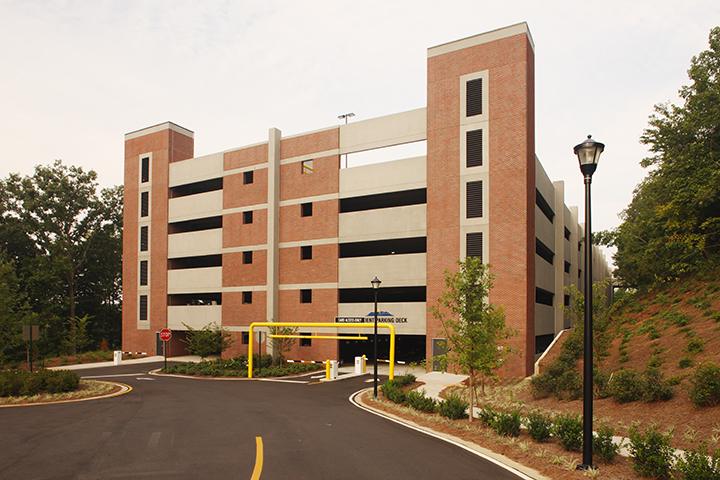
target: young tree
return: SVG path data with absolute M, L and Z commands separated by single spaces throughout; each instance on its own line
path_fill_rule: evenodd
M 292 347 L 296 339 L 292 338 L 280 338 L 276 336 L 296 335 L 298 330 L 297 328 L 287 327 L 269 327 L 269 331 L 270 335 L 276 335 L 271 340 L 273 363 L 276 365 L 280 365 L 284 363 L 285 355 Z
M 434 315 L 441 323 L 445 332 L 448 350 L 447 355 L 450 363 L 460 368 L 462 372 L 469 375 L 470 408 L 471 413 L 469 417 L 472 422 L 472 409 L 475 404 L 475 380 L 479 379 L 483 395 L 488 380 L 496 377 L 496 371 L 502 364 L 509 351 L 507 347 L 498 344 L 512 335 L 512 331 L 507 328 L 503 311 L 488 302 L 488 297 L 492 284 L 492 277 L 487 266 L 476 257 L 469 257 L 464 261 L 458 262 L 459 269 L 455 272 L 445 271 L 445 290 L 432 310 Z

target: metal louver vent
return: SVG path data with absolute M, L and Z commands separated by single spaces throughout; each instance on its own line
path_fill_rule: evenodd
M 466 256 L 471 257 L 478 257 L 482 263 L 483 259 L 483 235 L 481 231 L 477 233 L 468 233 L 466 236 Z
M 477 79 L 471 80 L 466 83 L 466 116 L 470 117 L 471 116 L 483 114 L 482 104 L 483 98 L 483 91 L 482 93 L 483 86 L 482 77 Z
M 140 251 L 147 251 L 148 249 L 148 227 L 146 226 L 142 226 L 140 230 Z
M 483 216 L 483 200 L 482 181 L 473 181 L 466 184 L 467 210 L 467 218 L 478 218 Z
M 479 129 L 466 132 L 466 166 L 471 167 L 482 166 L 483 162 L 483 129 Z
M 140 285 L 145 287 L 148 283 L 148 261 L 144 260 L 140 262 Z
M 149 192 L 142 192 L 141 195 L 141 217 L 147 217 L 149 213 Z
M 139 298 L 139 320 L 147 320 L 148 318 L 148 297 L 145 295 L 141 295 Z

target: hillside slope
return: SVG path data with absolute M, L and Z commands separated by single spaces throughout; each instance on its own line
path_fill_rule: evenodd
M 710 274 L 666 285 L 645 294 L 636 294 L 621 301 L 622 306 L 616 309 L 611 316 L 603 344 L 600 348 L 599 370 L 606 378 L 623 370 L 634 370 L 640 375 L 649 368 L 656 368 L 673 386 L 673 397 L 666 401 L 645 402 L 640 400 L 621 404 L 614 398 L 595 398 L 596 421 L 613 425 L 619 434 L 627 432 L 634 421 L 646 426 L 654 423 L 663 429 L 674 429 L 674 445 L 679 448 L 693 447 L 703 440 L 720 447 L 720 406 L 698 408 L 690 401 L 691 378 L 698 365 L 710 362 L 720 365 L 720 270 Z M 511 387 L 496 389 L 489 402 L 522 402 L 526 407 L 561 412 L 582 412 L 582 400 L 559 400 L 554 396 L 536 399 L 528 381 Z M 543 360 L 540 372 L 549 371 L 548 366 L 559 359 L 565 340 L 573 335 L 566 332 L 562 341 L 557 342 Z M 576 362 L 577 371 L 581 372 L 582 360 Z

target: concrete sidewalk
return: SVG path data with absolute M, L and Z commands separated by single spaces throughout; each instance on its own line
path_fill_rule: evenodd
M 49 370 L 78 370 L 105 367 L 110 367 L 114 366 L 114 361 L 105 361 L 101 362 L 65 365 L 54 367 L 50 367 Z M 164 356 L 152 356 L 148 357 L 140 358 L 137 359 L 123 360 L 120 365 L 128 365 L 150 363 L 162 361 L 164 360 Z M 179 357 L 169 357 L 167 361 L 189 363 L 197 363 L 203 360 L 198 356 L 181 356 Z
M 434 371 L 432 372 L 428 372 L 421 375 L 417 375 L 417 380 L 425 383 L 426 384 L 416 389 L 420 391 L 425 390 L 426 395 L 437 400 L 441 400 L 440 392 L 448 386 L 458 384 L 468 378 L 467 375 L 461 375 Z

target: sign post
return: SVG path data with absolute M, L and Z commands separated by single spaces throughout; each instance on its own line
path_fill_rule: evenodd
M 164 366 L 164 370 L 167 371 L 167 357 L 168 343 L 172 337 L 172 331 L 168 328 L 163 328 L 159 334 L 161 341 L 163 341 Z
M 23 325 L 23 340 L 28 342 L 27 347 L 27 361 L 29 366 L 30 372 L 33 372 L 33 351 L 32 344 L 35 339 L 39 339 L 39 325 Z

